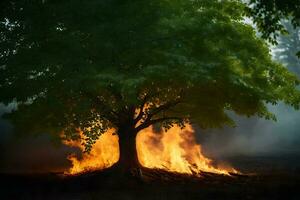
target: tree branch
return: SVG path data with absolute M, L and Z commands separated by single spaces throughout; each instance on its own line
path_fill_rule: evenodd
M 171 109 L 170 108 L 175 106 L 181 102 L 179 101 L 181 100 L 177 99 L 173 101 L 170 101 L 155 108 L 154 108 L 152 112 L 147 115 L 147 119 L 144 121 L 146 122 L 150 120 L 151 120 L 152 117 L 156 115 L 165 110 Z
M 139 113 L 135 119 L 134 118 L 134 122 L 135 124 L 139 122 L 143 117 L 145 113 L 144 112 L 144 108 L 147 102 L 150 97 L 150 95 L 146 94 L 142 101 L 142 103 L 139 108 Z
M 116 112 L 109 108 L 111 107 L 107 105 L 107 104 L 98 97 L 87 92 L 84 92 L 85 96 L 92 100 L 95 105 L 95 106 L 100 107 L 101 111 L 101 115 L 103 115 L 105 119 L 106 118 L 113 123 L 118 123 L 118 117 Z
M 146 128 L 157 123 L 159 123 L 169 120 L 183 120 L 183 118 L 177 117 L 162 117 L 164 118 L 153 119 L 155 120 L 150 120 L 146 122 L 145 122 L 137 127 L 136 129 L 138 133 L 141 130 Z

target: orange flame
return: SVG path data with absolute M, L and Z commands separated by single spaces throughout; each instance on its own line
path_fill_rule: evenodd
M 89 153 L 84 153 L 81 159 L 78 158 L 76 154 L 72 154 L 68 156 L 68 160 L 70 160 L 73 166 L 64 173 L 66 174 L 78 174 L 90 171 L 100 170 L 111 166 L 118 161 L 119 157 L 118 141 L 118 137 L 114 134 L 114 130 L 109 130 L 104 135 L 103 133 L 93 146 L 93 147 Z M 84 152 L 84 146 L 81 141 L 63 141 L 68 146 L 81 148 L 79 149 Z M 81 132 L 81 137 L 83 137 L 82 134 Z
M 159 133 L 155 133 L 152 127 L 143 130 L 138 134 L 136 139 L 137 143 L 137 151 L 139 160 L 143 167 L 164 169 L 168 171 L 200 175 L 202 171 L 229 175 L 229 172 L 233 172 L 237 173 L 237 171 L 231 168 L 229 169 L 214 167 L 211 160 L 205 157 L 202 153 L 201 146 L 196 142 L 192 126 L 188 125 L 183 129 L 177 126 L 173 127 L 166 132 Z M 72 167 L 64 173 L 69 174 L 77 174 L 89 171 L 100 170 L 111 166 L 118 161 L 119 157 L 118 137 L 113 134 L 113 130 L 111 130 L 102 135 L 94 145 L 90 153 L 84 154 L 83 155 L 82 159 L 78 159 L 75 154 L 69 156 L 68 158 L 72 163 Z M 65 142 L 66 145 L 78 147 L 82 150 L 84 149 L 83 145 L 79 142 Z
M 183 129 L 177 126 L 173 127 L 166 132 L 160 133 L 154 133 L 152 127 L 147 128 L 137 135 L 137 148 L 139 160 L 142 165 L 149 168 L 157 168 L 164 169 L 170 171 L 182 173 L 195 174 L 199 174 L 203 171 L 208 172 L 223 174 L 229 174 L 229 172 L 237 172 L 233 169 L 225 169 L 217 168 L 212 165 L 212 160 L 205 157 L 202 153 L 201 146 L 197 144 L 194 136 L 194 131 L 191 125 L 185 125 L 187 126 Z

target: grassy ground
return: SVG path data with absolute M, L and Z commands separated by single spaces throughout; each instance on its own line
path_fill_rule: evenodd
M 245 176 L 236 175 L 229 177 L 221 175 L 208 174 L 204 174 L 201 179 L 158 171 L 154 171 L 144 170 L 144 177 L 155 176 L 151 180 L 146 178 L 146 181 L 132 178 L 126 179 L 120 179 L 113 171 L 109 170 L 102 172 L 97 172 L 74 177 L 64 177 L 57 174 L 23 175 L 2 174 L 0 178 L 0 199 L 53 199 L 57 200 L 64 199 L 70 200 L 93 199 L 147 199 L 151 200 L 160 199 L 197 199 L 201 200 L 228 199 L 281 199 L 296 200 L 300 199 L 300 171 L 298 167 L 299 162 L 297 158 L 285 159 L 284 157 L 272 158 L 265 157 L 253 158 L 238 157 L 236 158 L 231 158 L 231 162 L 235 165 L 248 172 L 257 172 L 257 175 Z

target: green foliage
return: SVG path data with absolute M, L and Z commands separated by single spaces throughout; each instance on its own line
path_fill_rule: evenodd
M 246 12 L 248 16 L 252 18 L 261 33 L 263 38 L 267 39 L 274 44 L 278 43 L 277 42 L 277 38 L 282 34 L 286 34 L 287 30 L 280 22 L 284 19 L 291 19 L 291 22 L 294 27 L 295 28 L 300 25 L 300 0 L 250 0 L 246 1 L 248 5 L 246 8 Z
M 68 1 L 46 0 L 3 0 L 1 4 L 1 14 L 0 91 L 0 100 L 7 103 L 14 99 L 19 102 L 19 109 L 10 116 L 22 130 L 35 131 L 50 130 L 54 133 L 63 130 L 67 137 L 71 139 L 78 137 L 78 127 L 82 130 L 87 138 L 86 144 L 89 148 L 98 137 L 110 127 L 122 129 L 125 125 L 139 130 L 155 123 L 160 123 L 167 129 L 175 123 L 183 126 L 184 122 L 191 122 L 205 128 L 212 127 L 219 127 L 225 124 L 234 125 L 226 111 L 233 111 L 241 115 L 257 115 L 271 120 L 275 117 L 266 109 L 266 103 L 276 104 L 279 100 L 298 108 L 299 102 L 299 91 L 295 89 L 298 79 L 281 65 L 272 61 L 267 45 L 255 35 L 253 28 L 243 22 L 244 5 L 234 0 L 153 0 L 149 1 L 133 0 L 98 0 L 82 1 L 78 0 Z M 138 121 L 142 122 L 141 126 L 136 125 Z

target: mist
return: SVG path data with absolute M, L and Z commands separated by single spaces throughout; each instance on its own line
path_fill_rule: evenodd
M 278 121 L 272 121 L 261 119 L 255 117 L 247 118 L 248 117 L 233 116 L 236 122 L 236 127 L 234 128 L 227 127 L 217 130 L 200 130 L 198 136 L 200 142 L 203 146 L 204 150 L 208 156 L 218 157 L 239 155 L 240 156 L 273 156 L 287 154 L 300 154 L 300 136 L 299 134 L 300 126 L 299 122 L 300 118 L 300 113 L 292 108 L 281 104 L 274 106 L 269 106 L 270 111 L 276 115 Z

